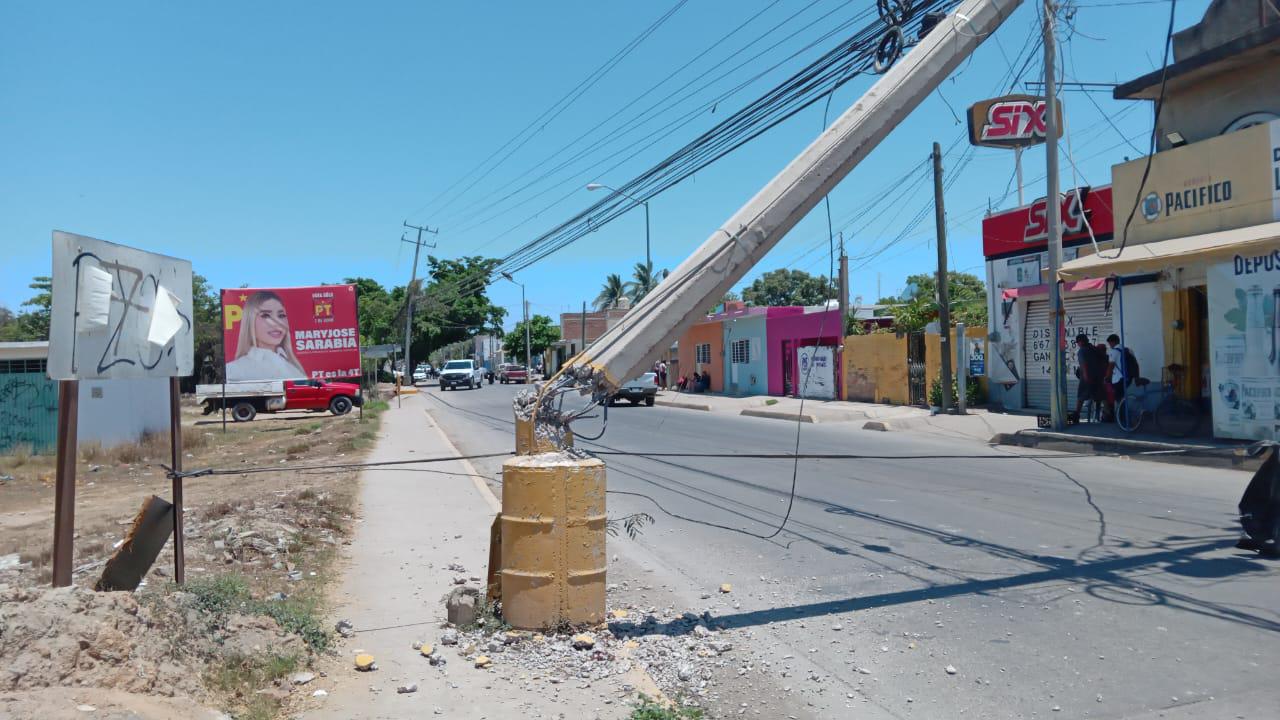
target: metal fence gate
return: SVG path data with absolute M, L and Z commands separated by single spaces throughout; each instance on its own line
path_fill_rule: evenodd
M 910 404 L 927 407 L 928 403 L 926 369 L 926 348 L 924 332 L 912 332 L 907 335 L 907 358 L 908 380 Z
M 13 453 L 16 447 L 25 446 L 34 453 L 48 453 L 53 451 L 56 445 L 57 407 L 57 383 L 49 379 L 45 373 L 45 360 L 0 360 L 0 454 Z

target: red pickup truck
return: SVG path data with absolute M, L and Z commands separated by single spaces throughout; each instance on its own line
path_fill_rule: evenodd
M 296 410 L 329 411 L 335 415 L 347 414 L 353 407 L 362 406 L 363 398 L 358 384 L 317 380 L 229 383 L 225 390 L 225 404 L 236 422 L 252 421 L 258 412 L 276 412 L 282 410 Z M 224 407 L 223 385 L 198 385 L 196 395 L 197 402 L 204 405 L 204 414 L 210 414 Z
M 504 364 L 499 367 L 498 378 L 501 384 L 514 383 L 520 383 L 522 384 L 527 382 L 527 371 L 523 365 L 515 364 Z

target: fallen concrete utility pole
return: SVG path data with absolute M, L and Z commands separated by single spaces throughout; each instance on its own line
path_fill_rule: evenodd
M 514 627 L 531 629 L 602 621 L 605 608 L 605 466 L 599 459 L 550 450 L 570 447 L 569 422 L 588 413 L 591 406 L 563 415 L 559 409 L 565 393 L 590 394 L 592 402 L 604 402 L 627 379 L 645 369 L 670 345 L 671 339 L 693 323 L 790 230 L 1015 9 L 1021 0 L 969 0 L 931 30 L 905 58 L 889 69 L 871 89 L 629 313 L 536 392 L 529 390 L 514 398 L 518 448 L 523 454 L 505 462 L 498 554 L 501 559 L 500 588 L 504 615 Z M 887 26 L 886 39 L 901 41 L 901 29 Z
M 702 244 L 699 248 L 637 306 L 569 364 L 563 375 L 580 389 L 601 399 L 617 390 L 624 381 L 650 366 L 678 335 L 693 324 L 738 281 L 913 110 L 1016 9 L 1022 0 L 967 0 L 941 22 L 887 72 L 832 125 Z

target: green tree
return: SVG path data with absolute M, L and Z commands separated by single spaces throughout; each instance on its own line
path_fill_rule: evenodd
M 536 357 L 540 355 L 554 343 L 561 339 L 560 327 L 554 325 L 551 318 L 545 315 L 534 314 L 529 321 L 529 337 L 532 356 Z M 504 349 L 509 358 L 513 358 L 522 363 L 525 357 L 525 321 L 521 321 L 504 337 Z
M 376 345 L 394 342 L 397 335 L 394 321 L 397 313 L 397 307 L 390 293 L 375 280 L 363 277 L 345 278 L 344 283 L 355 285 L 357 294 L 359 328 L 362 345 Z M 398 328 L 403 334 L 403 325 Z M 403 290 L 399 299 L 403 301 Z
M 656 287 L 670 272 L 666 270 L 655 273 L 651 264 L 641 263 L 636 263 L 633 272 L 633 280 L 625 284 L 626 294 L 633 304 L 638 302 Z
M 49 339 L 52 292 L 52 282 L 49 276 L 36 276 L 28 287 L 38 292 L 35 296 L 22 303 L 22 308 L 33 308 L 29 310 L 24 310 L 15 315 L 5 308 L 6 319 L 0 320 L 0 340 L 9 341 L 37 341 Z
M 756 306 L 767 306 L 820 305 L 838 296 L 838 291 L 830 279 L 822 276 L 813 276 L 806 272 L 798 270 L 778 269 L 763 274 L 742 291 L 742 297 L 748 304 Z
M 906 279 L 907 290 L 900 298 L 882 298 L 879 302 L 895 306 L 889 311 L 895 318 L 895 329 L 902 332 L 921 330 L 930 322 L 938 318 L 936 275 L 931 273 L 909 275 Z M 948 272 L 948 285 L 952 325 L 962 322 L 971 327 L 978 326 L 985 327 L 988 320 L 986 286 L 978 277 L 970 273 Z
M 474 256 L 452 259 L 444 259 L 428 256 L 428 274 L 415 289 L 412 358 L 425 358 L 433 349 L 481 334 L 503 335 L 502 323 L 507 314 L 506 309 L 492 303 L 484 290 L 492 281 L 499 260 Z M 403 322 L 403 290 L 398 299 L 394 290 L 391 295 L 397 311 L 396 325 Z
M 614 307 L 619 300 L 627 295 L 626 285 L 619 274 L 614 273 L 608 275 L 602 289 L 593 302 L 594 308 L 598 311 Z
M 194 361 L 193 378 L 188 384 L 201 383 L 214 383 L 221 379 L 224 365 L 221 298 L 205 277 L 199 274 L 193 274 L 192 280 Z

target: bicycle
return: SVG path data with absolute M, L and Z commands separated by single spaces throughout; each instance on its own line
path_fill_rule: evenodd
M 1162 378 L 1158 387 L 1153 390 L 1149 379 L 1140 377 L 1136 379 L 1116 408 L 1116 420 L 1120 428 L 1128 432 L 1136 432 L 1146 415 L 1151 415 L 1160 431 L 1172 437 L 1182 438 L 1191 435 L 1198 429 L 1201 419 L 1201 412 L 1196 404 L 1181 397 L 1177 391 L 1183 373 L 1180 365 L 1175 364 L 1162 369 Z

